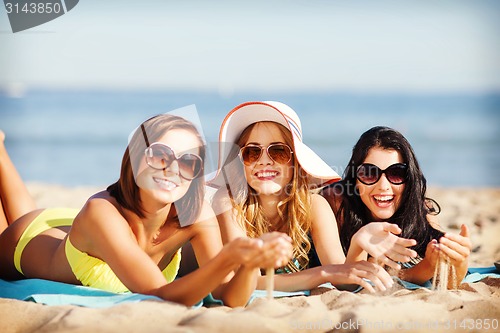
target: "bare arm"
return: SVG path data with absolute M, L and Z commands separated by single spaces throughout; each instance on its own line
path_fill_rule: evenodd
M 319 258 L 322 265 L 335 264 L 340 264 L 345 262 L 345 258 L 340 241 L 339 233 L 335 217 L 331 208 L 326 199 L 319 195 L 315 194 L 312 197 L 312 203 L 311 210 L 312 216 L 311 234 L 314 245 Z
M 130 291 L 140 293 L 159 296 L 163 299 L 184 304 L 188 306 L 194 305 L 219 285 L 232 271 L 237 269 L 245 256 L 251 255 L 260 246 L 256 240 L 244 240 L 227 246 L 210 260 L 205 261 L 203 267 L 188 275 L 168 283 L 157 265 L 138 244 L 131 231 L 127 222 L 114 206 L 104 199 L 95 199 L 89 201 L 78 217 L 85 222 L 80 224 L 80 228 L 86 228 L 85 236 L 88 253 L 106 262 L 118 277 Z M 215 245 L 220 251 L 220 239 L 219 246 Z
M 224 304 L 231 306 L 240 306 L 245 305 L 254 289 L 255 290 L 258 267 L 239 266 L 235 267 L 236 275 L 232 272 L 226 275 L 222 281 L 221 285 L 217 286 L 212 293 L 217 298 L 223 300 Z M 222 250 L 223 247 L 218 223 L 211 208 L 206 203 L 203 213 L 203 221 L 196 223 L 196 235 L 191 239 L 191 243 L 200 267 L 203 267 Z M 236 237 L 233 241 L 237 241 Z M 249 247 L 248 251 L 251 251 Z M 243 242 L 243 240 L 238 241 Z
M 393 282 L 389 274 L 381 266 L 365 261 L 360 261 L 352 264 L 324 265 L 289 274 L 281 274 L 275 275 L 275 282 L 276 290 L 285 291 L 290 291 L 309 290 L 327 282 L 333 285 L 339 285 L 352 284 L 359 285 L 371 292 L 375 292 L 375 289 L 384 291 L 392 286 Z M 265 277 L 260 275 L 257 285 L 257 289 L 264 289 L 265 285 Z M 375 288 L 368 283 L 365 278 L 375 283 Z
M 389 275 L 380 266 L 365 262 L 361 263 L 334 265 L 327 265 L 304 270 L 296 273 L 284 274 L 275 275 L 274 285 L 276 290 L 287 291 L 308 290 L 316 287 L 323 283 L 329 282 L 333 284 L 356 284 L 361 285 L 371 291 L 375 290 L 363 278 L 373 279 L 376 286 L 382 290 L 386 287 L 392 285 L 392 281 Z M 343 253 L 338 242 L 338 249 L 332 248 L 328 248 L 328 243 L 331 238 L 329 234 L 322 234 L 332 231 L 335 239 L 335 235 L 338 235 L 337 229 L 330 218 L 318 219 L 316 215 L 317 224 L 315 224 L 317 235 L 316 241 L 320 243 L 318 253 L 321 261 L 334 261 L 339 260 L 334 252 L 339 251 Z M 217 216 L 224 242 L 228 242 L 238 237 L 245 236 L 245 232 L 236 221 L 234 212 L 232 206 L 226 205 L 224 210 L 221 201 L 216 204 L 220 212 Z M 313 214 L 323 214 L 325 207 L 323 204 L 329 205 L 321 200 L 315 200 L 315 208 Z M 266 283 L 265 276 L 261 276 L 259 271 L 257 286 L 258 289 L 265 289 Z M 326 206 L 327 217 L 331 211 L 330 207 Z M 333 227 L 334 230 L 329 230 Z

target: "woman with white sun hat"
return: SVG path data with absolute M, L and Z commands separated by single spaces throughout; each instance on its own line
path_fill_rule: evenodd
M 283 103 L 271 101 L 267 102 L 249 102 L 239 105 L 229 112 L 223 121 L 220 129 L 219 166 L 217 174 L 211 183 L 219 188 L 213 199 L 213 207 L 217 215 L 222 237 L 225 243 L 242 236 L 257 237 L 267 232 L 281 232 L 291 236 L 293 247 L 293 258 L 287 265 L 275 271 L 274 285 L 277 290 L 286 291 L 307 290 L 327 282 L 334 284 L 357 284 L 371 291 L 384 290 L 392 285 L 392 279 L 380 266 L 366 261 L 347 263 L 341 247 L 335 218 L 327 201 L 311 190 L 339 180 L 339 175 L 303 142 L 301 122 L 295 111 Z M 323 266 L 311 267 L 310 256 L 314 250 Z M 257 289 L 265 289 L 265 277 L 259 277 Z M 365 280 L 373 281 L 373 286 Z

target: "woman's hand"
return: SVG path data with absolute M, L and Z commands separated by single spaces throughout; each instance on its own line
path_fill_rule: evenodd
M 385 270 L 385 269 L 378 265 L 367 261 L 359 261 L 351 264 L 331 265 L 323 266 L 327 281 L 334 285 L 345 284 L 354 284 L 359 285 L 364 288 L 373 293 L 377 290 L 384 291 L 392 287 L 394 282 L 389 274 Z M 370 280 L 375 286 L 375 288 L 368 282 L 364 279 Z
M 440 255 L 440 248 L 437 240 L 433 239 L 432 241 L 427 244 L 424 261 L 425 259 L 433 270 L 436 266 Z
M 386 265 L 397 270 L 401 268 L 397 262 L 408 262 L 412 258 L 417 256 L 417 252 L 407 247 L 416 245 L 416 241 L 412 239 L 407 239 L 396 236 L 401 233 L 401 229 L 396 224 L 392 224 L 385 222 L 371 222 L 360 229 L 353 237 L 352 241 L 357 243 L 359 247 L 360 247 L 369 254 L 380 264 Z
M 292 256 L 292 246 L 290 237 L 285 234 L 277 232 L 273 232 L 262 235 L 259 239 L 253 239 L 245 237 L 241 237 L 234 240 L 227 244 L 224 248 L 231 256 L 236 263 L 242 265 L 253 268 L 266 268 L 270 267 L 277 268 L 286 265 Z
M 468 227 L 462 223 L 461 230 L 459 234 L 447 233 L 439 239 L 439 248 L 441 255 L 446 257 L 449 260 L 450 264 L 458 268 L 468 264 L 468 258 L 471 252 L 472 246 L 470 239 L 470 235 Z
M 277 268 L 285 266 L 292 258 L 293 248 L 290 237 L 284 233 L 276 232 L 270 232 L 262 235 L 259 239 L 262 240 L 263 244 L 261 253 L 250 262 L 247 265 L 263 268 Z
M 461 230 L 459 234 L 446 233 L 439 240 L 433 239 L 427 246 L 424 259 L 420 263 L 406 271 L 403 278 L 413 283 L 421 284 L 433 276 L 437 266 L 439 258 L 443 258 L 451 264 L 455 269 L 456 275 L 448 284 L 448 288 L 456 288 L 455 281 L 461 282 L 467 272 L 468 266 L 468 259 L 471 252 L 472 244 L 469 237 L 469 230 L 466 225 L 462 225 Z

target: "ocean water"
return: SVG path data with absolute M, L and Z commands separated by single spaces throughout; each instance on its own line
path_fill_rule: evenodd
M 500 94 L 475 95 L 471 94 L 426 95 L 329 93 L 241 93 L 223 97 L 219 93 L 180 91 L 103 91 L 29 90 L 19 98 L 0 93 L 0 127 L 6 134 L 6 147 L 24 180 L 61 184 L 66 186 L 89 185 L 107 186 L 118 178 L 121 160 L 130 132 L 144 120 L 155 114 L 163 113 L 192 104 L 196 106 L 207 142 L 216 142 L 220 125 L 227 112 L 240 103 L 253 100 L 277 100 L 292 106 L 301 117 L 305 142 L 341 175 L 347 163 L 353 146 L 361 134 L 372 126 L 383 125 L 392 127 L 402 132 L 412 144 L 425 175 L 430 185 L 459 187 L 463 186 L 484 187 L 500 186 Z

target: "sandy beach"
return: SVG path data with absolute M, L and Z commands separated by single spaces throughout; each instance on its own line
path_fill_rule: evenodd
M 0 298 L 0 332 L 233 332 L 294 332 L 298 331 L 317 332 L 400 332 L 498 332 L 500 328 L 500 279 L 489 277 L 478 282 L 462 284 L 457 291 L 431 291 L 427 289 L 409 290 L 397 284 L 390 290 L 379 294 L 357 293 L 320 288 L 313 290 L 311 296 L 296 296 L 271 300 L 257 299 L 245 308 L 232 309 L 224 306 L 193 308 L 167 302 L 145 301 L 138 303 L 126 303 L 103 309 L 86 308 L 73 306 L 50 306 L 28 302 Z M 439 219 L 444 230 L 457 232 L 463 222 L 471 228 L 473 249 L 470 260 L 470 267 L 481 267 L 492 266 L 494 262 L 500 260 L 500 188 L 438 188 L 429 188 L 428 195 L 438 201 L 442 209 Z M 81 207 L 89 195 L 101 189 L 97 187 L 67 188 L 55 185 L 31 183 L 27 186 L 40 207 Z

